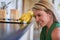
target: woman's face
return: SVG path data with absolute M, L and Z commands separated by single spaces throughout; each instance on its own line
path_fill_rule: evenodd
M 34 10 L 33 13 L 34 11 L 34 16 L 36 20 L 37 23 L 42 27 L 46 26 L 49 22 L 50 20 L 50 15 L 44 11 L 38 10 Z

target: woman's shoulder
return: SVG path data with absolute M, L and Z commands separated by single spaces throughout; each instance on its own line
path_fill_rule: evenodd
M 52 40 L 60 40 L 60 23 L 59 22 L 55 22 L 54 26 L 55 26 L 52 32 L 52 36 L 51 34 L 52 37 Z
M 52 32 L 52 40 L 58 40 L 59 39 L 60 40 L 60 27 L 55 28 Z

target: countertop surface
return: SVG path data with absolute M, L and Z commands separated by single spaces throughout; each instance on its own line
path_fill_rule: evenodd
M 26 25 L 27 26 L 22 29 L 20 29 L 12 33 L 5 37 L 1 37 L 1 39 L 0 40 L 17 40 L 21 38 L 28 29 L 29 31 L 29 29 L 32 24 L 31 22 L 30 24 Z M 17 23 L 15 24 L 20 24 L 22 23 L 14 22 L 0 22 L 1 23 L 6 23 L 10 24 L 10 23 L 14 24 Z

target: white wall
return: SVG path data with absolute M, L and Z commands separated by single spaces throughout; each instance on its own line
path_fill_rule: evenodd
M 56 16 L 59 22 L 60 22 L 60 0 L 54 0 L 54 6 L 57 13 L 56 12 Z
M 19 15 L 20 13 L 19 17 L 21 17 L 22 13 L 22 8 L 23 0 L 18 0 L 18 5 Z

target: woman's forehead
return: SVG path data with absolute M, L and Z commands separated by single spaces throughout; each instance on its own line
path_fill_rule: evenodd
M 47 12 L 40 10 L 34 10 L 33 12 L 35 15 L 40 14 L 45 14 Z
M 40 13 L 41 10 L 34 10 L 33 13 Z

